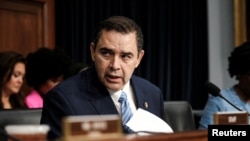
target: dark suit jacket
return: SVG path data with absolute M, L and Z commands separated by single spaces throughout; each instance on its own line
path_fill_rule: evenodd
M 63 117 L 69 115 L 96 115 L 119 114 L 107 90 L 103 84 L 99 80 L 96 72 L 94 67 L 90 67 L 90 68 L 66 80 L 65 80 L 48 92 L 44 100 L 44 105 L 42 113 L 41 124 L 48 124 L 51 129 L 48 134 L 48 139 L 54 139 L 59 137 L 62 135 L 61 130 L 61 122 Z M 131 79 L 131 83 L 135 96 L 135 101 L 137 108 L 141 108 L 154 114 L 159 117 L 163 119 L 164 118 L 163 109 L 163 102 L 162 93 L 160 89 L 153 84 L 146 80 L 142 78 L 133 75 Z M 147 103 L 147 107 L 145 103 Z

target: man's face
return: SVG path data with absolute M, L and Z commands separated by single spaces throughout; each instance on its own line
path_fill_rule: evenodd
M 122 89 L 127 82 L 128 82 L 132 75 L 136 67 L 139 65 L 144 53 L 143 49 L 138 55 L 138 52 L 136 40 L 136 36 L 135 32 L 134 32 L 127 34 L 122 34 L 118 32 L 111 30 L 113 31 L 103 31 L 101 36 L 98 42 L 97 43 L 95 51 L 93 42 L 90 47 L 92 59 L 95 63 L 95 65 L 100 81 L 109 89 L 114 90 L 118 90 Z

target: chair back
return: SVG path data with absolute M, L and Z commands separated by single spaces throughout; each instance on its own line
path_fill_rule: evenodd
M 165 117 L 165 121 L 171 126 L 174 131 L 174 132 L 183 131 L 189 131 L 196 130 L 196 129 L 193 112 L 192 113 L 192 108 L 188 101 L 165 101 L 164 104 Z
M 0 110 L 0 127 L 3 127 L 7 125 L 14 124 L 40 124 L 40 121 L 42 109 L 40 108 L 36 109 L 12 109 Z
M 12 137 L 13 141 L 17 139 L 14 138 L 13 140 L 13 136 L 9 135 L 5 129 L 6 126 L 9 125 L 21 125 L 19 124 L 28 125 L 39 125 L 40 123 L 41 116 L 42 110 L 43 109 L 40 108 L 36 109 L 6 109 L 0 110 L 0 141 L 8 141 L 9 137 L 11 139 Z

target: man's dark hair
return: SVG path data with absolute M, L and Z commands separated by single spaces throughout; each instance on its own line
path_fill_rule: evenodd
M 143 46 L 143 34 L 140 26 L 139 26 L 132 20 L 126 17 L 120 16 L 113 16 L 111 17 L 110 17 L 100 23 L 98 28 L 95 33 L 95 38 L 93 41 L 96 47 L 96 45 L 101 35 L 103 30 L 109 31 L 114 30 L 120 33 L 124 33 L 125 34 L 133 32 L 136 32 L 136 36 L 138 51 L 139 52 L 142 50 Z

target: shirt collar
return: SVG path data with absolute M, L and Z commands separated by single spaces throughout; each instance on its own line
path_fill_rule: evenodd
M 109 93 L 113 99 L 113 100 L 118 101 L 120 97 L 122 91 L 126 92 L 124 93 L 129 92 L 130 82 L 129 80 L 124 86 L 123 89 L 115 91 L 110 89 L 107 89 Z

